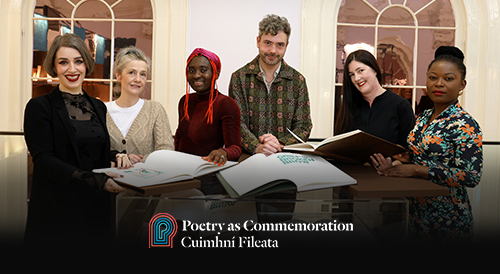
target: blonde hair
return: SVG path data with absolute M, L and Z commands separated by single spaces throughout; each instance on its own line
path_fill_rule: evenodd
M 129 46 L 120 50 L 115 59 L 115 67 L 114 72 L 117 73 L 121 74 L 124 68 L 129 61 L 134 60 L 144 61 L 147 65 L 147 72 L 149 75 L 150 71 L 150 59 L 139 49 L 133 46 Z

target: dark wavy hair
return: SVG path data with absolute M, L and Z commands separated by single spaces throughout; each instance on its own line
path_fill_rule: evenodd
M 358 61 L 368 66 L 374 70 L 379 83 L 382 85 L 382 74 L 377 62 L 373 54 L 365 50 L 357 50 L 348 55 L 344 65 L 344 69 L 341 104 L 340 109 L 335 122 L 334 130 L 334 134 L 341 134 L 353 130 L 354 120 L 354 116 L 358 113 L 361 100 L 364 100 L 363 96 L 353 83 L 349 74 L 349 64 L 353 61 Z

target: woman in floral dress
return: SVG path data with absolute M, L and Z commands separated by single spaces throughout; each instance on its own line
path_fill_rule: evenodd
M 397 158 L 402 162 L 409 162 L 413 164 L 402 164 L 392 163 L 390 158 L 385 158 L 379 154 L 373 155 L 372 160 L 379 174 L 387 176 L 408 177 L 419 176 L 439 185 L 447 187 L 450 192 L 450 196 L 418 197 L 410 197 L 409 227 L 410 239 L 415 242 L 460 244 L 465 243 L 470 243 L 473 232 L 473 222 L 472 209 L 469 200 L 466 187 L 475 187 L 479 182 L 481 177 L 483 160 L 482 151 L 482 134 L 479 124 L 461 106 L 458 99 L 466 85 L 465 75 L 466 69 L 463 63 L 464 54 L 457 47 L 441 47 L 436 50 L 435 58 L 429 66 L 427 73 L 427 89 L 429 97 L 434 103 L 434 108 L 424 111 L 418 118 L 415 126 L 408 136 L 408 141 L 410 152 Z

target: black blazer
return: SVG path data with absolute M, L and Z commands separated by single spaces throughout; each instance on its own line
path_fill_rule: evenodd
M 49 94 L 31 99 L 26 106 L 24 124 L 25 139 L 28 149 L 32 156 L 34 165 L 32 186 L 25 237 L 29 237 L 30 233 L 39 234 L 50 234 L 55 230 L 60 231 L 56 234 L 64 234 L 64 230 L 72 230 L 69 224 L 77 226 L 94 218 L 96 214 L 105 214 L 109 217 L 110 201 L 109 194 L 102 189 L 103 185 L 90 185 L 72 180 L 73 172 L 81 167 L 76 137 L 73 130 L 65 104 L 58 86 Z M 106 108 L 103 102 L 89 96 L 84 93 L 96 113 L 105 132 L 105 142 L 100 151 L 99 168 L 110 167 L 110 145 L 109 136 L 106 126 Z

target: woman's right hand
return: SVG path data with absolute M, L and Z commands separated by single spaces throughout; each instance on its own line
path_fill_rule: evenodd
M 391 157 L 389 157 L 385 158 L 382 154 L 378 153 L 373 154 L 375 155 L 370 156 L 370 158 L 374 167 L 379 175 L 383 175 L 382 171 L 386 169 L 390 168 L 394 165 L 393 164 Z
M 218 149 L 216 150 L 212 150 L 210 154 L 208 156 L 202 157 L 202 159 L 209 162 L 213 162 L 215 165 L 222 166 L 226 163 L 227 159 L 228 156 L 226 151 L 223 149 Z

